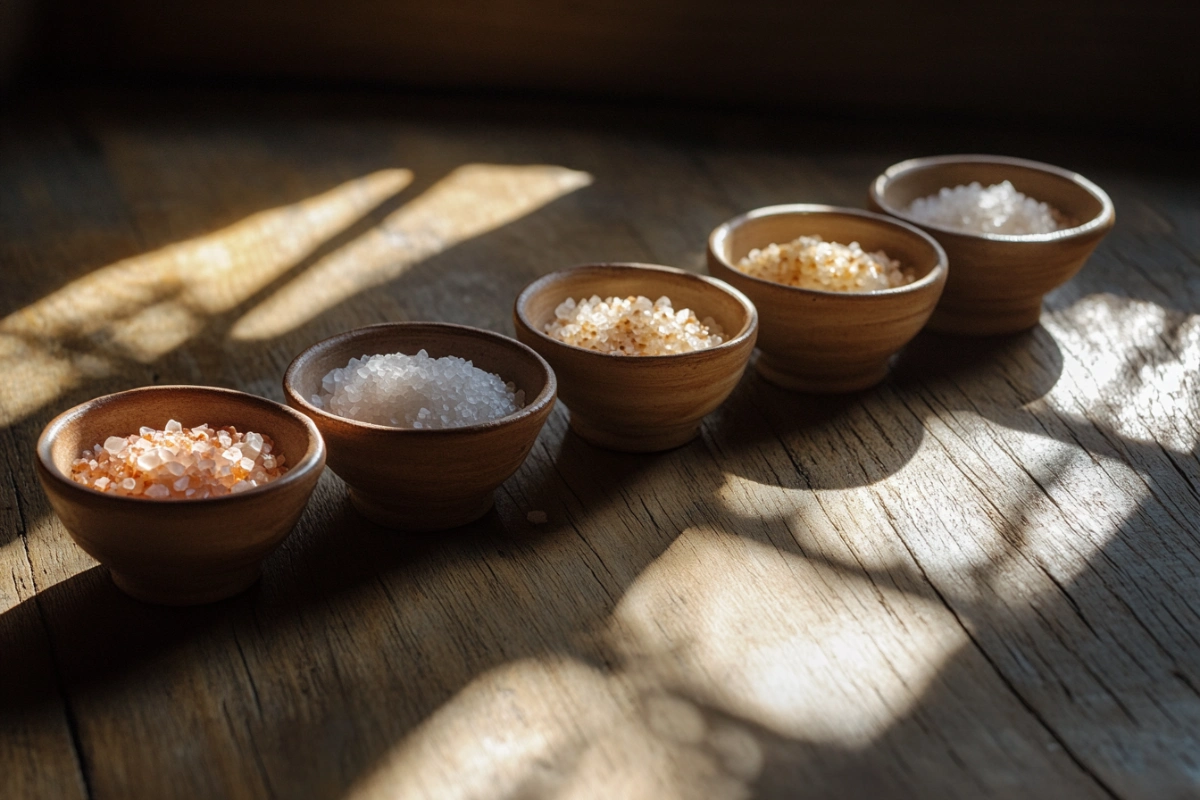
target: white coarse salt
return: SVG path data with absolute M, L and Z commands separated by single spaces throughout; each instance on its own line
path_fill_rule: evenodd
M 883 251 L 867 252 L 855 241 L 848 245 L 826 241 L 819 235 L 803 236 L 784 244 L 772 243 L 761 249 L 753 249 L 735 265 L 738 270 L 753 277 L 799 288 L 843 292 L 864 292 L 882 290 L 906 285 L 914 280 L 913 274 L 902 270 L 899 261 L 892 259 Z
M 320 392 L 311 397 L 312 404 L 331 413 L 364 422 L 401 428 L 434 429 L 461 427 L 498 419 L 514 413 L 524 406 L 524 392 L 499 376 L 476 367 L 470 361 L 454 356 L 431 358 L 423 348 L 415 355 L 396 353 L 351 359 L 345 368 L 334 368 L 323 378 Z
M 967 232 L 1018 235 L 1050 233 L 1064 227 L 1062 215 L 1046 203 L 1040 202 L 1017 191 L 1011 182 L 1006 181 L 984 188 L 979 182 L 953 187 L 943 187 L 937 194 L 914 200 L 905 211 L 917 222 Z
M 593 296 L 577 301 L 569 297 L 555 309 L 555 320 L 545 325 L 544 330 L 550 336 L 571 345 L 613 355 L 650 356 L 686 353 L 715 347 L 725 341 L 724 330 L 710 317 L 701 320 L 689 309 L 674 310 L 671 299 L 664 296 L 653 302 L 643 296 L 621 298 Z

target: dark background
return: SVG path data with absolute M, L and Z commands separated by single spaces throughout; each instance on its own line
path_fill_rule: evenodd
M 494 92 L 779 109 L 787 114 L 861 116 L 867 124 L 885 125 L 891 117 L 1005 119 L 1186 137 L 1198 132 L 1196 106 L 1200 99 L 1200 3 L 1162 0 L 1123 3 L 1116 0 L 1012 0 L 992 3 L 813 0 L 790 2 L 707 0 L 446 0 L 427 2 L 372 0 L 198 0 L 180 3 L 157 0 L 0 0 L 0 80 L 12 95 L 49 82 L 196 83 L 377 85 L 412 90 Z

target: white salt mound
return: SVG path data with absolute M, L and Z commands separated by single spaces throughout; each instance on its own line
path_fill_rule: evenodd
M 311 397 L 314 406 L 341 416 L 369 423 L 403 428 L 434 429 L 460 427 L 498 419 L 518 411 L 525 403 L 524 393 L 498 376 L 475 367 L 470 361 L 453 356 L 432 359 L 424 349 L 412 356 L 399 353 L 351 359 L 346 367 L 333 369 L 323 379 L 320 393 Z
M 1029 197 L 1018 191 L 1008 180 L 985 188 L 978 182 L 939 190 L 938 194 L 914 200 L 907 209 L 912 218 L 921 223 L 970 232 L 1016 235 L 1050 233 L 1060 228 L 1061 215 L 1047 204 Z

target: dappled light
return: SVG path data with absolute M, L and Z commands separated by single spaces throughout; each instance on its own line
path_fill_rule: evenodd
M 596 786 L 604 786 L 607 796 L 639 800 L 741 800 L 762 765 L 762 756 L 752 736 L 736 724 L 721 720 L 711 721 L 692 703 L 641 683 L 637 675 L 611 674 L 568 657 L 511 662 L 477 678 L 390 752 L 376 768 L 345 795 L 356 799 L 404 797 L 444 800 L 542 798 L 593 798 Z
M 1064 415 L 1109 419 L 1114 433 L 1128 440 L 1144 443 L 1158 443 L 1181 454 L 1194 450 L 1200 442 L 1200 315 L 1170 310 L 1156 303 L 1104 293 L 1088 295 L 1053 316 L 1048 323 L 1056 335 L 1075 355 L 1069 382 L 1048 398 Z
M 662 555 L 641 572 L 612 615 L 600 638 L 617 667 L 605 672 L 564 657 L 516 661 L 481 675 L 392 751 L 349 797 L 502 798 L 595 796 L 594 787 L 605 786 L 614 798 L 745 798 L 764 765 L 764 753 L 755 731 L 852 748 L 866 747 L 918 703 L 949 657 L 968 641 L 962 630 L 937 624 L 946 613 L 938 604 L 888 590 L 876 590 L 880 605 L 861 603 L 863 577 L 851 576 L 734 535 L 696 528 L 683 531 Z M 913 628 L 912 613 L 925 622 Z
M 917 703 L 950 654 L 966 643 L 964 632 L 931 624 L 941 611 L 937 604 L 876 586 L 873 605 L 859 600 L 867 578 L 834 571 L 819 564 L 737 536 L 689 528 L 640 576 L 616 608 L 610 633 L 613 646 L 631 668 L 727 714 L 789 737 L 861 747 L 880 734 Z M 899 623 L 893 605 L 930 622 L 918 629 Z
M 0 367 L 13 378 L 0 387 L 0 425 L 13 423 L 87 378 L 106 375 L 115 359 L 151 362 L 186 342 L 204 328 L 209 317 L 229 310 L 253 296 L 324 243 L 411 182 L 411 171 L 391 168 L 365 176 L 298 203 L 257 213 L 224 229 L 95 270 L 0 321 Z
M 394 168 L 373 173 L 296 204 L 260 212 L 221 230 L 98 269 L 0 321 L 0 366 L 13 378 L 0 389 L 0 425 L 13 423 L 49 403 L 83 381 L 111 374 L 121 360 L 151 363 L 200 335 L 218 317 L 254 299 L 326 243 L 413 182 L 412 171 Z M 592 181 L 588 174 L 559 167 L 470 164 L 457 169 L 358 238 L 329 254 L 261 301 L 234 324 L 229 334 L 236 339 L 264 339 L 282 335 L 364 290 L 394 279 L 409 267 L 463 241 L 505 225 Z
M 276 337 L 308 321 L 332 307 L 361 292 L 397 278 L 415 264 L 463 241 L 503 226 L 564 195 L 592 183 L 590 174 L 555 166 L 516 166 L 472 164 L 459 167 L 418 197 L 387 217 L 380 225 L 344 247 L 324 258 L 241 318 L 230 331 L 234 339 L 262 339 Z
M 37 434 L 54 414 L 89 397 L 142 385 L 194 381 L 278 399 L 285 366 L 311 342 L 376 322 L 439 319 L 506 331 L 515 293 L 546 270 L 595 258 L 665 263 L 703 274 L 705 236 L 722 220 L 758 207 L 797 200 L 861 205 L 869 180 L 890 162 L 979 133 L 1034 154 L 1077 151 L 1051 137 L 1026 143 L 1003 132 L 908 125 L 896 144 L 829 121 L 765 140 L 762 120 L 735 112 L 716 128 L 678 109 L 645 109 L 627 125 L 522 103 L 506 117 L 485 98 L 392 100 L 371 90 L 343 98 L 285 90 L 271 108 L 184 91 L 166 108 L 122 108 L 105 94 L 65 119 L 0 124 L 0 255 L 14 279 L 0 328 L 0 458 L 9 468 L 0 485 L 0 797 L 271 797 L 486 800 L 952 797 L 1193 797 L 1200 786 L 1200 540 L 1200 314 L 1192 265 L 1197 248 L 1194 181 L 1177 176 L 1122 177 L 1104 146 L 1072 163 L 1113 191 L 1124 219 L 1076 277 L 1049 296 L 1038 326 L 1018 334 L 976 339 L 922 332 L 899 353 L 880 385 L 838 396 L 787 392 L 765 380 L 753 357 L 726 401 L 704 419 L 694 440 L 659 453 L 599 449 L 573 431 L 566 371 L 559 370 L 559 398 L 527 456 L 476 522 L 437 532 L 392 531 L 366 520 L 352 502 L 333 453 L 293 530 L 262 562 L 261 580 L 234 597 L 192 608 L 154 606 L 129 597 L 71 535 L 38 485 Z M 462 483 L 465 468 L 436 468 L 441 433 L 432 438 L 422 482 Z M 173 507 L 135 536 L 170 541 Z M 249 511 L 215 535 L 236 539 L 257 523 Z

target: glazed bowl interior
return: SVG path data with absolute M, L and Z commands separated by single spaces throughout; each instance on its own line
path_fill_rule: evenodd
M 895 165 L 877 179 L 871 189 L 873 199 L 884 211 L 907 221 L 938 231 L 1003 240 L 1044 240 L 1073 235 L 1101 224 L 1113 214 L 1111 201 L 1103 191 L 1080 175 L 1046 164 L 1005 157 L 964 155 L 915 159 Z M 1049 234 L 996 234 L 967 231 L 918 222 L 907 210 L 914 200 L 935 195 L 943 188 L 951 188 L 977 182 L 986 187 L 1008 180 L 1018 192 L 1049 205 L 1061 215 L 1060 229 Z
M 529 328 L 555 344 L 567 347 L 574 347 L 545 334 L 545 327 L 555 319 L 555 310 L 565 300 L 572 299 L 645 296 L 653 302 L 662 296 L 669 296 L 676 311 L 688 308 L 701 320 L 710 317 L 724 330 L 726 343 L 747 335 L 755 324 L 753 309 L 746 300 L 725 287 L 714 284 L 710 279 L 680 270 L 637 264 L 605 264 L 580 266 L 548 275 L 530 285 L 518 298 L 516 312 Z M 596 352 L 597 357 L 609 355 Z
M 902 269 L 911 271 L 916 280 L 911 284 L 881 292 L 892 292 L 910 290 L 931 280 L 935 271 L 944 261 L 944 256 L 925 236 L 873 214 L 817 205 L 798 204 L 761 208 L 718 226 L 710 239 L 711 252 L 731 269 L 752 250 L 763 248 L 771 244 L 785 244 L 801 236 L 820 235 L 825 241 L 846 244 L 857 242 L 866 252 L 885 251 L 890 258 L 900 261 Z M 849 301 L 879 292 L 861 293 L 825 292 L 821 290 L 782 287 L 804 292 L 815 291 L 844 297 Z M 783 286 L 745 274 L 746 279 L 778 287 Z

